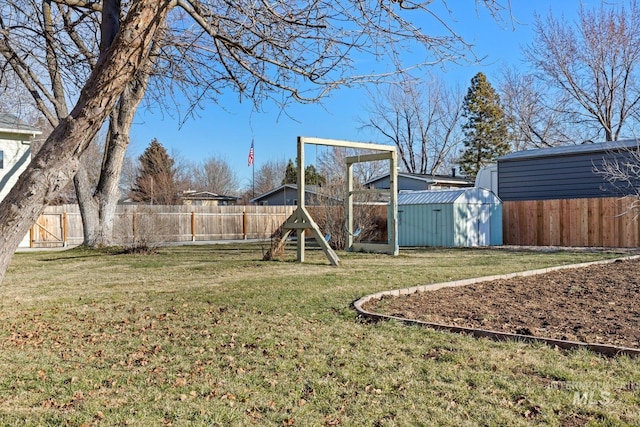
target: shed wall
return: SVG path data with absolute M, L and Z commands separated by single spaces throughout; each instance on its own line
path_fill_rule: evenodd
M 502 209 L 500 201 L 490 190 L 478 188 L 428 191 L 401 193 L 398 206 L 399 220 L 398 229 L 400 246 L 421 246 L 466 247 L 494 245 L 502 245 Z
M 451 247 L 455 245 L 454 236 L 454 225 L 453 204 L 435 204 L 415 205 L 403 205 L 398 207 L 399 220 L 398 229 L 398 242 L 399 246 L 420 246 Z
M 502 209 L 500 204 L 496 203 L 479 203 L 456 203 L 454 206 L 454 221 L 455 225 L 454 238 L 454 246 L 463 247 L 468 247 L 498 245 L 502 245 Z

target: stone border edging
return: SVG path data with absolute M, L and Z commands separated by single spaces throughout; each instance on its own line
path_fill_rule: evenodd
M 354 307 L 359 314 L 366 318 L 374 320 L 395 320 L 405 323 L 429 327 L 433 329 L 459 333 L 465 333 L 477 337 L 486 337 L 497 341 L 504 340 L 514 340 L 530 342 L 539 342 L 565 349 L 572 349 L 585 348 L 595 352 L 609 356 L 621 355 L 640 356 L 640 349 L 593 343 L 555 339 L 472 328 L 455 326 L 417 320 L 371 312 L 364 309 L 363 304 L 375 299 L 380 299 L 385 296 L 390 296 L 394 297 L 405 296 L 418 292 L 433 291 L 444 288 L 465 286 L 473 284 L 503 279 L 510 279 L 516 277 L 526 277 L 571 268 L 578 268 L 613 263 L 618 261 L 640 259 L 640 254 L 627 257 L 552 267 L 528 271 L 453 281 L 380 292 L 363 297 L 354 302 Z

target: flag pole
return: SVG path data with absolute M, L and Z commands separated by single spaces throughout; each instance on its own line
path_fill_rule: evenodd
M 252 140 L 249 152 L 248 161 L 248 165 L 252 167 L 252 198 L 255 198 L 255 172 L 254 151 L 254 139 L 252 136 Z

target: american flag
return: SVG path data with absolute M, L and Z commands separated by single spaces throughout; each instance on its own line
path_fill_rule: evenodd
M 253 165 L 254 161 L 254 143 L 252 140 L 251 146 L 249 151 L 248 160 L 248 166 L 249 166 Z

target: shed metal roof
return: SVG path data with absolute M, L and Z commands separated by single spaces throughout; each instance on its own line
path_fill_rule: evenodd
M 467 188 L 443 190 L 407 191 L 401 191 L 398 195 L 398 205 L 438 204 L 445 204 L 457 202 L 460 198 L 469 201 L 476 201 L 484 203 L 492 202 L 493 203 L 499 203 L 499 199 L 489 189 L 475 188 Z

